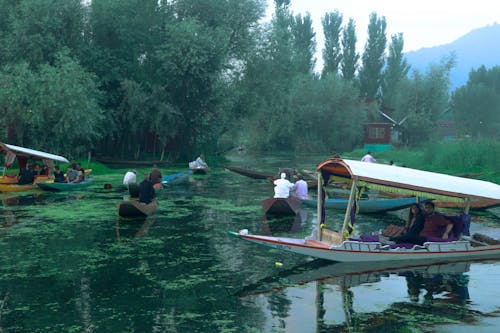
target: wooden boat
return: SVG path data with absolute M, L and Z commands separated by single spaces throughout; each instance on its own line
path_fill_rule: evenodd
M 331 158 L 317 165 L 318 177 L 319 198 L 317 208 L 319 225 L 311 236 L 302 239 L 294 238 L 251 235 L 246 228 L 236 232 L 228 232 L 231 236 L 274 248 L 332 261 L 349 262 L 411 260 L 463 260 L 489 258 L 500 258 L 500 245 L 477 241 L 470 237 L 468 225 L 461 222 L 470 222 L 469 209 L 470 205 L 466 204 L 464 219 L 454 223 L 454 227 L 451 232 L 456 240 L 439 242 L 429 241 L 421 245 L 396 244 L 392 245 L 384 244 L 379 241 L 364 241 L 360 238 L 353 238 L 355 209 L 358 186 L 363 186 L 371 189 L 426 198 L 469 203 L 479 200 L 490 200 L 500 204 L 500 185 L 489 182 L 424 171 L 402 167 L 348 160 L 337 158 Z M 325 228 L 324 189 L 332 179 L 342 179 L 352 182 L 351 191 L 341 231 L 339 232 Z
M 53 165 L 54 161 L 69 163 L 69 162 L 65 157 L 28 148 L 13 145 L 0 142 L 0 151 L 6 154 L 5 159 L 5 166 L 3 169 L 3 175 L 0 176 L 0 192 L 17 192 L 37 189 L 38 187 L 35 183 L 44 182 L 52 182 L 47 176 L 36 176 L 33 184 L 17 185 L 18 177 L 16 176 L 20 173 L 21 169 L 25 167 L 29 159 L 34 160 L 42 161 L 47 165 Z M 19 170 L 17 170 L 15 174 L 6 174 L 7 168 L 11 166 L 16 158 L 18 160 Z
M 274 179 L 276 178 L 276 174 L 272 173 L 261 172 L 247 169 L 235 167 L 224 165 L 223 168 L 236 173 L 255 179 Z
M 89 187 L 93 182 L 93 178 L 91 177 L 87 177 L 83 182 L 75 183 L 54 182 L 50 182 L 36 183 L 37 186 L 43 190 L 50 191 L 57 191 L 55 192 L 64 191 L 72 191 L 83 190 Z
M 192 173 L 198 175 L 205 175 L 209 171 L 209 167 L 191 167 L 189 168 Z
M 407 197 L 405 198 L 381 199 L 364 199 L 358 201 L 359 207 L 358 213 L 380 213 L 397 210 L 409 207 L 413 204 L 418 202 L 418 199 L 415 197 Z M 337 209 L 345 211 L 348 205 L 349 201 L 348 199 L 343 199 L 329 198 L 324 200 L 324 204 L 325 208 Z M 303 203 L 308 206 L 317 207 L 317 199 L 310 199 L 308 200 L 303 200 Z
M 154 200 L 149 204 L 140 203 L 139 200 L 125 200 L 118 203 L 117 206 L 118 210 L 118 214 L 123 217 L 142 217 L 149 216 L 157 210 L 159 204 L 157 200 Z
M 300 211 L 301 205 L 301 200 L 297 198 L 293 197 L 283 198 L 276 198 L 272 197 L 262 201 L 262 206 L 266 215 L 296 215 Z
M 189 176 L 193 174 L 194 173 L 190 170 L 186 170 L 188 171 L 183 171 L 168 175 L 165 176 L 161 178 L 161 184 L 165 187 L 167 187 L 173 185 L 178 185 L 187 182 L 189 178 Z

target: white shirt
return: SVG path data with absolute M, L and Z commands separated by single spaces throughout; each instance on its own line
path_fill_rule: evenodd
M 277 198 L 288 198 L 289 196 L 290 190 L 293 189 L 294 185 L 286 179 L 278 179 L 274 181 L 275 186 L 274 189 L 275 193 L 274 197 Z
M 293 196 L 298 198 L 302 200 L 307 200 L 308 198 L 308 186 L 307 182 L 302 179 L 300 179 L 295 183 L 294 188 Z
M 363 162 L 376 163 L 376 161 L 370 154 L 366 154 L 361 160 Z
M 134 172 L 130 171 L 128 171 L 125 175 L 123 179 L 123 184 L 126 185 L 130 184 L 131 183 L 136 183 L 136 174 Z

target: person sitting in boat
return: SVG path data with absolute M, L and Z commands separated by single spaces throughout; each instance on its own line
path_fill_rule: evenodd
M 134 169 L 126 172 L 123 179 L 123 185 L 125 185 L 127 186 L 132 183 L 136 183 L 136 173 L 137 173 L 135 169 Z
M 208 168 L 208 164 L 205 162 L 205 158 L 204 154 L 200 154 L 200 155 L 195 161 L 189 162 L 189 168 Z
M 31 184 L 34 182 L 35 178 L 35 174 L 33 170 L 31 165 L 27 164 L 25 168 L 20 171 L 19 175 L 18 184 L 20 185 L 24 185 Z
M 78 171 L 74 169 L 73 169 L 71 165 L 69 165 L 66 173 L 67 177 L 67 182 L 70 183 L 77 183 L 78 181 Z
M 148 174 L 144 174 L 144 176 L 143 180 L 139 185 L 139 202 L 146 204 L 150 204 L 154 198 L 155 196 L 155 191 L 153 185 L 153 184 L 150 179 L 150 175 Z
M 77 163 L 76 171 L 78 172 L 78 182 L 83 182 L 85 179 L 85 171 L 82 167 L 80 163 Z
M 152 170 L 150 174 L 149 179 L 153 185 L 158 184 L 161 182 L 162 175 L 156 164 L 154 164 Z
M 54 168 L 54 182 L 66 182 L 66 178 L 63 172 L 57 164 Z
M 307 182 L 303 180 L 303 176 L 301 173 L 297 173 L 296 177 L 299 179 L 295 182 L 292 193 L 292 196 L 302 200 L 306 200 L 309 199 L 308 194 L 308 186 Z
M 428 241 L 440 242 L 445 241 L 449 241 L 451 236 L 451 232 L 453 228 L 453 223 L 448 219 L 444 216 L 436 212 L 434 203 L 430 201 L 426 201 L 424 205 L 425 213 L 425 220 L 422 229 L 418 235 L 411 237 L 404 238 L 404 242 L 421 245 Z
M 277 198 L 288 198 L 290 194 L 290 191 L 294 188 L 294 184 L 289 181 L 286 177 L 286 173 L 282 172 L 280 176 L 280 179 L 278 179 L 273 182 L 275 186 L 274 189 L 275 193 L 274 197 Z
M 414 243 L 415 241 L 419 242 L 419 235 L 422 230 L 424 226 L 425 220 L 425 216 L 422 207 L 418 204 L 411 204 L 408 216 L 407 221 L 404 227 L 403 232 L 401 235 L 394 237 L 390 237 L 389 240 L 398 243 Z

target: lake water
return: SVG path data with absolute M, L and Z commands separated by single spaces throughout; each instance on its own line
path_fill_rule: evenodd
M 250 232 L 302 237 L 310 234 L 316 222 L 316 210 L 305 206 L 296 220 L 265 220 L 260 202 L 273 194 L 272 186 L 265 181 L 251 179 L 215 166 L 207 176 L 193 176 L 188 183 L 167 190 L 159 195 L 160 208 L 157 214 L 145 219 L 126 220 L 118 217 L 116 205 L 126 194 L 117 188 L 126 169 L 118 169 L 111 174 L 95 176 L 95 184 L 85 192 L 65 193 L 29 192 L 21 194 L 0 193 L 0 332 L 259 332 L 497 332 L 500 325 L 500 265 L 498 261 L 453 263 L 446 265 L 393 269 L 381 271 L 358 264 L 335 264 L 263 247 L 229 237 L 226 232 L 247 228 Z M 281 166 L 312 170 L 325 157 L 305 156 L 258 157 L 243 154 L 230 156 L 227 164 L 239 167 L 274 172 Z M 382 229 L 387 223 L 401 223 L 404 212 L 358 217 L 357 231 L 361 233 Z M 474 217 L 472 229 L 499 234 L 500 210 L 491 210 Z M 334 227 L 342 222 L 343 214 L 330 212 Z M 182 166 L 161 169 L 164 174 L 177 171 Z M 112 184 L 113 188 L 104 190 L 104 184 Z

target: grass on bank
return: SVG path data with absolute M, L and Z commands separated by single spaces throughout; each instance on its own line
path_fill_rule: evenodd
M 375 152 L 374 156 L 379 163 L 388 163 L 393 160 L 396 165 L 453 175 L 463 175 L 473 173 L 480 173 L 478 179 L 487 180 L 496 183 L 500 183 L 500 142 L 489 140 L 481 140 L 463 139 L 463 140 L 440 142 L 427 145 L 418 149 L 413 149 L 403 148 L 380 152 Z M 367 151 L 359 149 L 342 155 L 351 158 L 360 159 Z

